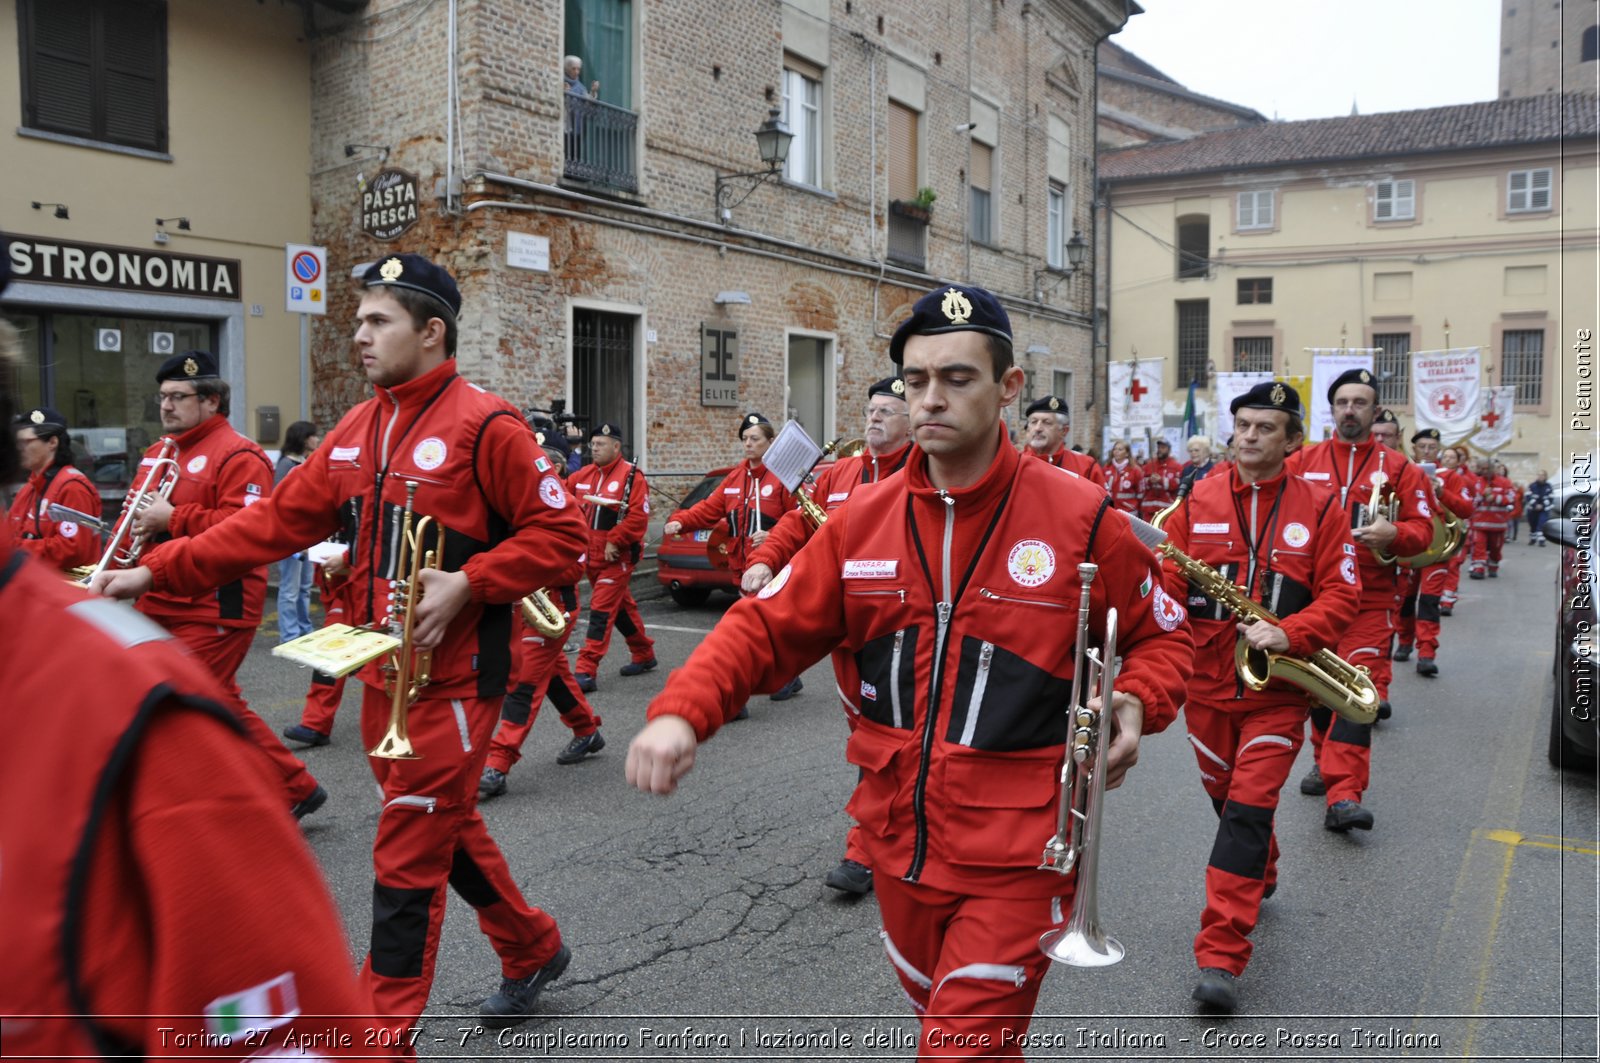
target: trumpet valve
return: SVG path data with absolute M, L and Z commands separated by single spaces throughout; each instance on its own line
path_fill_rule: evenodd
M 1092 731 L 1087 728 L 1079 728 L 1073 733 L 1071 754 L 1073 761 L 1078 764 L 1084 764 L 1092 755 L 1091 745 L 1092 737 Z
M 1037 869 L 1055 872 L 1064 875 L 1071 872 L 1076 861 L 1076 853 L 1059 835 L 1050 839 L 1043 851 L 1040 864 Z

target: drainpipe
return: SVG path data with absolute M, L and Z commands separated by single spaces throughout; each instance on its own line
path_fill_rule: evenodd
M 1094 135 L 1091 169 L 1090 256 L 1090 283 L 1091 297 L 1090 314 L 1092 330 L 1089 373 L 1091 392 L 1085 410 L 1092 410 L 1097 403 L 1097 387 L 1099 380 L 1095 367 L 1095 350 L 1102 345 L 1101 332 L 1101 318 L 1097 311 L 1099 273 L 1095 261 L 1095 252 L 1098 246 L 1098 210 L 1102 195 L 1098 175 L 1098 104 L 1099 86 L 1097 65 L 1099 44 L 1123 28 L 1131 16 L 1132 0 L 1123 0 L 1123 13 L 1121 21 L 1113 28 L 1097 37 L 1090 57 L 1095 69 L 1093 100 L 1093 120 L 1091 125 Z M 1111 292 L 1109 285 L 1110 267 L 1110 239 L 1111 227 L 1108 208 L 1106 272 L 1108 278 L 1106 323 L 1109 327 Z M 1107 348 L 1106 373 L 1109 374 L 1109 349 Z M 1109 375 L 1107 381 L 1109 396 Z
M 455 205 L 455 160 L 456 111 L 455 107 L 456 93 L 457 0 L 448 0 L 447 55 L 446 146 L 445 213 L 453 213 Z

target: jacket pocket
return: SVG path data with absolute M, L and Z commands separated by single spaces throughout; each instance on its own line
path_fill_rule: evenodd
M 1024 870 L 1038 865 L 1043 847 L 1053 831 L 1053 818 L 1060 789 L 1059 770 L 1065 747 L 1047 752 L 1038 751 L 1023 755 L 999 755 L 966 751 L 951 752 L 943 761 L 944 826 L 943 843 L 951 864 Z
M 886 727 L 910 729 L 915 718 L 915 672 L 918 627 L 907 627 L 878 637 L 866 643 L 854 655 L 861 684 L 859 692 L 862 717 Z
M 964 635 L 944 736 L 947 742 L 995 753 L 1063 746 L 1067 731 L 1067 705 L 1071 688 L 1071 678 L 1061 678 L 996 644 Z
M 860 779 L 846 806 L 848 814 L 872 833 L 881 837 L 891 837 L 895 832 L 888 829 L 891 822 L 903 821 L 903 817 L 891 813 L 906 811 L 895 806 L 909 804 L 909 793 L 902 796 L 903 783 L 896 768 L 897 756 L 912 739 L 911 734 L 884 730 L 867 721 L 861 721 L 852 732 L 846 746 L 846 760 L 860 769 Z

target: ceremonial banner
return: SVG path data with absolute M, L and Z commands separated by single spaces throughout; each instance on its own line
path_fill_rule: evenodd
M 1513 438 L 1515 386 L 1483 387 L 1477 431 L 1471 438 L 1471 445 L 1482 453 L 1491 455 L 1508 445 Z
M 1435 427 L 1440 433 L 1442 444 L 1446 446 L 1461 442 L 1474 434 L 1479 427 L 1478 416 L 1481 409 L 1480 388 L 1480 347 L 1413 352 L 1411 359 L 1414 413 L 1418 430 Z M 1509 421 L 1509 406 L 1504 410 Z
M 1334 424 L 1327 396 L 1328 388 L 1335 379 L 1350 369 L 1365 369 L 1372 372 L 1377 348 L 1311 348 L 1313 369 L 1311 401 L 1307 408 L 1306 427 L 1306 441 L 1308 445 L 1331 437 Z
M 1115 429 L 1159 429 L 1162 425 L 1162 374 L 1164 362 L 1158 360 L 1109 363 L 1109 426 Z
M 1213 391 L 1216 403 L 1215 416 L 1210 420 L 1212 434 L 1217 444 L 1223 444 L 1233 433 L 1233 416 L 1229 411 L 1232 401 L 1258 384 L 1273 380 L 1273 374 L 1269 372 L 1220 372 L 1214 375 Z

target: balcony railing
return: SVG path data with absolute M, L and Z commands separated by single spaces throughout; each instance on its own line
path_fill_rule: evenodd
M 926 269 L 926 236 L 930 216 L 927 209 L 899 201 L 891 201 L 888 219 L 888 257 L 891 262 L 919 270 Z
M 564 93 L 565 177 L 629 192 L 638 192 L 636 149 L 638 114 L 594 98 Z

